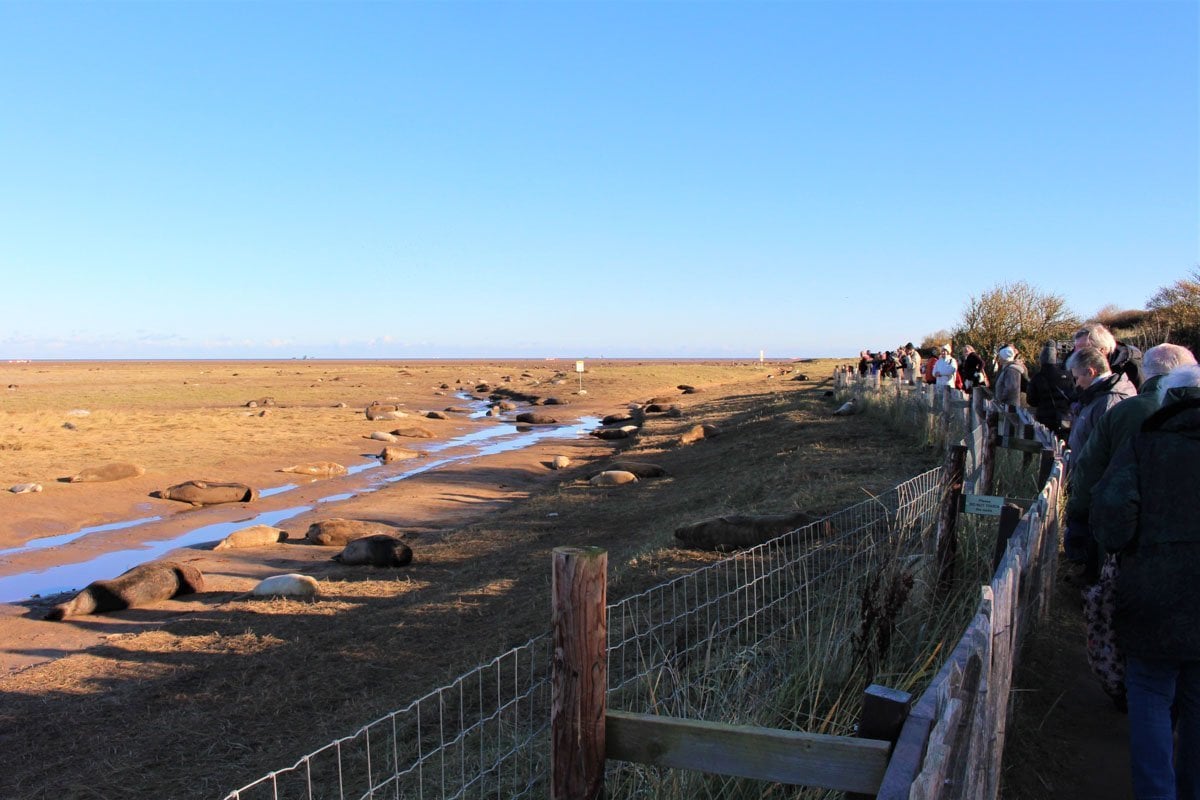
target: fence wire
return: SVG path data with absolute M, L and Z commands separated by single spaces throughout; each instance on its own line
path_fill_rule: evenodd
M 940 493 L 941 469 L 934 469 L 872 499 L 609 606 L 609 702 L 613 708 L 693 716 L 729 687 L 723 676 L 735 671 L 743 684 L 772 679 L 778 670 L 755 655 L 765 643 L 781 639 L 801 643 L 814 635 L 810 621 L 832 609 L 846 617 L 839 636 L 853 634 L 864 584 L 885 565 L 928 558 Z M 548 765 L 552 641 L 548 632 L 498 657 L 404 707 L 229 794 L 225 800 L 298 800 L 512 798 L 545 796 Z M 826 649 L 831 643 L 812 639 L 809 646 Z

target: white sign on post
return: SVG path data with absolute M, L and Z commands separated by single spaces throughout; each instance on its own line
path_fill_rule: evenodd
M 578 359 L 575 363 L 575 371 L 578 373 L 583 373 L 585 370 L 584 365 L 584 361 Z
M 1002 496 L 972 495 L 964 495 L 964 513 L 992 516 L 1000 516 L 1006 498 Z
M 575 363 L 575 370 L 578 374 L 579 378 L 579 389 L 578 394 L 582 395 L 586 393 L 583 387 L 582 380 L 582 376 L 585 370 L 584 364 L 584 360 L 577 360 Z

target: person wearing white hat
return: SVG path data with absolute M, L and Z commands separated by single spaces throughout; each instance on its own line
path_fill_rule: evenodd
M 1022 384 L 1026 377 L 1024 367 L 1016 361 L 1018 351 L 1011 345 L 1005 345 L 998 350 L 996 356 L 999 367 L 994 385 L 994 396 L 995 402 L 1010 406 L 1022 406 Z
M 939 388 L 949 385 L 953 386 L 958 366 L 957 361 L 953 358 L 950 344 L 941 345 L 939 357 L 933 367 L 932 371 L 936 384 Z

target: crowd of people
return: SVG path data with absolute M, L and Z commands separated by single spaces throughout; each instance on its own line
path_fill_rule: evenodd
M 1121 342 L 1101 323 L 1082 325 L 1067 348 L 1049 341 L 1041 350 L 1033 375 L 1020 352 L 1010 343 L 997 348 L 989 365 L 970 345 L 961 346 L 957 360 L 950 344 L 939 345 L 925 357 L 910 343 L 892 351 L 860 353 L 859 374 L 961 388 L 989 387 L 994 403 L 1030 408 L 1038 422 L 1054 432 L 1069 448 L 1069 497 L 1066 509 L 1065 558 L 1079 570 L 1068 578 L 1088 592 L 1104 581 L 1116 597 L 1110 625 L 1123 674 L 1110 690 L 1118 707 L 1128 712 L 1133 789 L 1137 800 L 1200 800 L 1200 523 L 1186 502 L 1200 496 L 1200 366 L 1191 350 L 1164 342 L 1145 351 Z

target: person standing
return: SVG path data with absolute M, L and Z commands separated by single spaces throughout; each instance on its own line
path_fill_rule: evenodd
M 1073 473 L 1075 459 L 1083 450 L 1093 429 L 1104 414 L 1123 400 L 1136 395 L 1136 390 L 1124 375 L 1112 374 L 1103 351 L 1092 347 L 1085 347 L 1074 352 L 1067 361 L 1067 368 L 1072 374 L 1079 392 L 1077 403 L 1078 409 L 1072 422 L 1068 442 Z M 1079 577 L 1085 583 L 1094 581 L 1099 562 L 1098 548 L 1090 530 L 1087 518 L 1078 517 L 1074 519 L 1068 517 L 1064 540 L 1064 548 L 1067 559 L 1083 568 Z
M 996 357 L 999 366 L 994 385 L 995 402 L 1010 406 L 1020 407 L 1022 403 L 1022 385 L 1027 379 L 1024 366 L 1017 362 L 1017 349 L 1009 344 L 998 349 Z
M 1072 422 L 1068 444 L 1073 456 L 1081 453 L 1093 428 L 1102 415 L 1122 400 L 1136 395 L 1136 389 L 1124 374 L 1113 373 L 1103 352 L 1097 348 L 1085 347 L 1074 352 L 1067 361 L 1067 368 L 1072 373 L 1078 390 L 1077 411 Z
M 950 344 L 946 344 L 941 346 L 939 355 L 932 368 L 932 374 L 938 387 L 955 386 L 955 376 L 957 372 L 957 361 L 953 358 Z
M 984 367 L 984 361 L 971 345 L 963 345 L 963 359 L 958 368 L 962 380 L 964 391 L 969 391 L 976 386 L 988 386 L 987 377 Z
M 1136 347 L 1117 341 L 1107 327 L 1097 322 L 1089 322 L 1082 326 L 1074 335 L 1074 346 L 1076 351 L 1089 346 L 1094 347 L 1102 351 L 1109 363 L 1111 371 L 1117 374 L 1124 374 L 1136 388 L 1140 387 L 1143 377 L 1142 354 Z
M 908 385 L 914 385 L 916 372 L 921 357 L 916 352 L 913 344 L 909 342 L 902 348 L 900 358 L 903 382 Z
M 1183 366 L 1171 372 L 1161 382 L 1162 406 L 1119 451 L 1092 492 L 1091 515 L 1097 540 L 1109 552 L 1121 554 L 1114 621 L 1117 642 L 1125 654 L 1131 770 L 1135 797 L 1139 800 L 1200 800 L 1200 525 L 1191 502 L 1200 492 L 1200 366 Z M 1177 715 L 1178 751 L 1172 729 L 1172 708 Z
M 1058 350 L 1055 342 L 1050 341 L 1042 348 L 1039 359 L 1039 370 L 1030 378 L 1026 396 L 1027 403 L 1034 408 L 1036 420 L 1057 435 L 1060 440 L 1067 441 L 1071 404 L 1075 398 L 1076 392 L 1073 378 L 1058 361 Z

